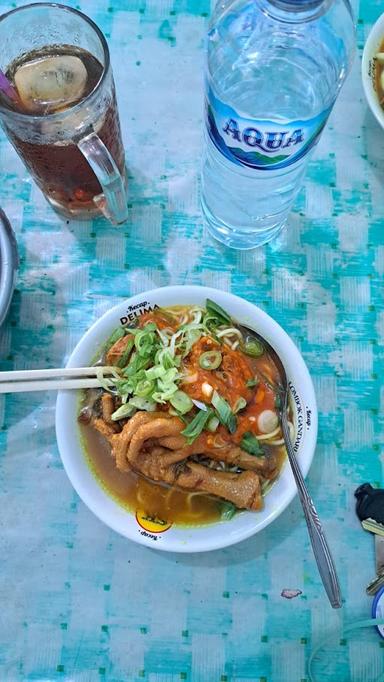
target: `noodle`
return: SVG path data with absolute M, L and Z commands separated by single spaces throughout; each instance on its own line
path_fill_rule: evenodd
M 190 312 L 190 313 L 193 317 L 192 318 L 192 324 L 200 324 L 200 323 L 202 320 L 202 310 L 200 309 L 192 309 Z
M 282 438 L 276 441 L 270 441 L 268 444 L 272 446 L 278 446 L 285 445 L 285 441 L 284 438 Z M 294 438 L 294 427 L 292 423 L 293 422 L 288 422 L 289 429 L 290 433 L 290 436 L 291 442 Z M 280 426 L 279 429 L 280 431 Z M 259 439 L 260 441 L 260 436 Z
M 197 495 L 197 497 L 201 497 L 201 493 L 198 493 L 194 492 L 192 493 L 188 493 L 186 496 L 186 505 L 189 511 L 189 512 L 193 512 L 192 505 L 193 507 L 193 500 Z
M 280 446 L 285 444 L 284 438 L 282 438 L 276 441 L 270 441 L 268 444 L 272 446 Z
M 161 339 L 162 340 L 164 345 L 168 345 L 168 336 L 166 332 L 166 330 L 159 330 L 158 328 L 158 334 Z
M 233 328 L 227 328 L 223 330 L 216 333 L 217 337 L 220 338 L 226 337 L 237 336 L 241 341 L 243 338 L 243 336 L 239 329 Z
M 270 440 L 268 439 L 274 438 L 277 434 L 281 432 L 281 428 L 279 425 L 275 430 L 271 432 L 264 435 L 258 435 L 258 440 L 261 441 Z

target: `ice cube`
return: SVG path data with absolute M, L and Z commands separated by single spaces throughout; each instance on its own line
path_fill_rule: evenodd
M 83 93 L 85 89 L 87 78 L 87 71 L 82 61 L 78 57 L 70 55 L 43 57 L 20 66 L 14 77 L 15 85 L 22 103 L 27 111 L 32 113 L 49 113 L 68 106 L 81 99 Z

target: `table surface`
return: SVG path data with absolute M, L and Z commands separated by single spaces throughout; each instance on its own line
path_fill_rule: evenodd
M 10 314 L 0 336 L 1 369 L 63 366 L 83 331 L 105 311 L 129 295 L 167 284 L 203 284 L 231 291 L 264 308 L 289 332 L 302 351 L 314 380 L 320 413 L 318 447 L 307 483 L 322 517 L 339 571 L 344 601 L 343 610 L 334 613 L 327 603 L 312 556 L 299 502 L 295 500 L 278 520 L 255 537 L 232 548 L 203 555 L 167 555 L 126 541 L 99 522 L 76 496 L 63 470 L 54 436 L 55 394 L 14 395 L 0 398 L 0 559 L 1 563 L 0 678 L 6 682 L 22 680 L 192 682 L 309 682 L 308 661 L 314 648 L 328 635 L 334 641 L 316 657 L 317 681 L 373 682 L 384 669 L 384 643 L 374 629 L 343 637 L 342 626 L 370 616 L 371 602 L 364 589 L 374 574 L 373 537 L 362 532 L 354 512 L 354 489 L 364 481 L 383 483 L 381 388 L 380 344 L 384 334 L 382 287 L 384 268 L 384 137 L 365 104 L 359 75 L 361 50 L 370 25 L 381 12 L 379 0 L 363 2 L 358 23 L 358 57 L 314 156 L 288 227 L 278 241 L 253 252 L 232 252 L 213 242 L 204 230 L 199 209 L 198 174 L 202 143 L 202 99 L 203 43 L 210 7 L 209 0 L 81 0 L 77 6 L 91 16 L 104 31 L 111 47 L 130 177 L 130 222 L 118 231 L 101 221 L 65 223 L 52 212 L 2 133 L 0 137 L 0 202 L 12 222 L 18 241 L 21 265 Z M 280 595 L 284 587 L 302 591 L 290 601 Z M 0 2 L 1 12 L 26 3 Z

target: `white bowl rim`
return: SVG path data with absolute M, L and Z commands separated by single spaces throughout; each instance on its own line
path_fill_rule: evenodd
M 270 524 L 285 510 L 297 493 L 296 486 L 288 464 L 284 464 L 284 476 L 289 484 L 288 489 L 266 516 L 261 518 L 262 513 L 244 512 L 236 516 L 237 520 L 252 518 L 251 522 L 229 533 L 232 522 L 222 522 L 194 528 L 174 527 L 187 536 L 190 530 L 194 535 L 185 542 L 176 540 L 153 544 L 145 537 L 135 535 L 125 527 L 127 516 L 134 518 L 133 514 L 129 512 L 104 491 L 89 467 L 82 449 L 77 423 L 74 430 L 68 429 L 68 424 L 59 416 L 74 404 L 75 396 L 73 391 L 59 391 L 56 406 L 56 434 L 61 458 L 64 468 L 73 487 L 86 506 L 106 525 L 125 537 L 145 546 L 169 552 L 188 553 L 206 552 L 231 546 L 254 535 Z M 107 311 L 97 320 L 80 339 L 68 360 L 67 367 L 79 366 L 77 356 L 86 349 L 89 362 L 93 356 L 88 347 L 90 342 L 97 334 L 99 326 L 115 318 L 116 313 L 129 305 L 136 305 L 143 300 L 150 300 L 159 296 L 174 299 L 182 303 L 190 304 L 195 299 L 211 298 L 230 311 L 232 307 L 241 306 L 246 312 L 239 321 L 247 323 L 247 314 L 249 318 L 256 317 L 258 328 L 261 323 L 270 330 L 270 334 L 264 333 L 265 337 L 279 349 L 279 354 L 289 356 L 295 365 L 295 371 L 300 378 L 300 390 L 305 384 L 305 404 L 310 407 L 311 427 L 306 435 L 307 439 L 305 452 L 300 455 L 301 470 L 305 477 L 308 473 L 314 454 L 317 440 L 318 418 L 316 399 L 312 380 L 306 365 L 296 345 L 279 324 L 265 312 L 252 303 L 234 294 L 209 287 L 194 285 L 176 285 L 157 288 L 131 296 Z M 100 505 L 88 488 L 78 470 L 79 462 L 67 442 L 70 435 L 74 448 L 81 452 L 83 468 L 87 469 L 86 477 L 96 483 L 100 497 L 104 496 L 108 501 L 108 507 L 113 507 L 112 512 Z M 214 529 L 221 529 L 215 538 L 205 539 L 197 538 L 196 532 Z M 105 336 L 97 344 L 99 348 L 109 336 Z M 283 476 L 282 472 L 272 490 L 278 485 Z M 265 498 L 269 500 L 272 491 Z M 173 305 L 169 302 L 161 305 Z M 116 321 L 111 329 L 116 328 Z M 190 302 L 184 298 L 191 298 Z
M 369 69 L 370 63 L 377 52 L 380 45 L 384 39 L 384 13 L 381 14 L 373 25 L 366 40 L 362 57 L 361 70 L 363 86 L 367 101 L 372 112 L 380 125 L 384 128 L 384 111 L 378 101 L 376 92 L 372 84 L 372 79 L 369 73 Z

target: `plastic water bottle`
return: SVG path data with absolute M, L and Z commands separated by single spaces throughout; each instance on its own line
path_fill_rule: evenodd
M 300 188 L 311 153 L 318 141 L 352 62 L 355 39 L 352 11 L 348 0 L 221 0 L 215 8 L 208 37 L 206 84 L 206 143 L 202 176 L 202 205 L 209 231 L 215 238 L 233 248 L 247 249 L 262 245 L 277 235 L 284 226 L 295 198 Z

